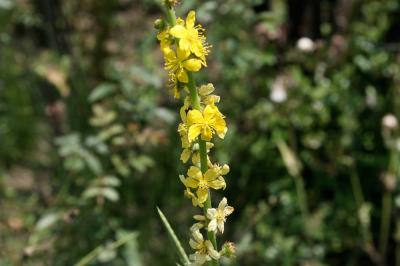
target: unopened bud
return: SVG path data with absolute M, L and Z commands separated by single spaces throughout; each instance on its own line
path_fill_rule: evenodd
M 199 90 L 199 94 L 202 96 L 205 96 L 211 94 L 215 89 L 213 84 L 212 83 L 208 83 L 210 84 L 200 86 Z
M 155 30 L 156 29 L 161 30 L 165 28 L 166 26 L 166 24 L 164 20 L 159 18 L 160 19 L 156 19 L 154 23 Z
M 235 257 L 236 252 L 236 248 L 234 244 L 235 243 L 229 242 L 225 242 L 223 246 L 221 251 L 221 255 L 226 257 L 229 258 Z
M 179 2 L 179 0 L 165 0 L 165 4 L 168 6 L 172 6 L 170 7 L 177 5 Z
M 227 175 L 225 174 L 229 173 L 230 169 L 230 167 L 226 164 L 224 164 L 221 169 L 221 175 Z

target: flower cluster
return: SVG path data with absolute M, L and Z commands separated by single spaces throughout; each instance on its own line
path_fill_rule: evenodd
M 192 202 L 194 206 L 203 207 L 203 215 L 197 215 L 193 218 L 197 221 L 191 228 L 192 237 L 189 243 L 195 252 L 190 257 L 192 265 L 202 265 L 209 261 L 213 261 L 213 265 L 219 265 L 220 256 L 232 256 L 234 250 L 232 242 L 227 243 L 218 251 L 215 234 L 224 232 L 224 226 L 226 219 L 233 211 L 233 207 L 228 206 L 227 199 L 223 198 L 216 209 L 211 207 L 211 191 L 225 189 L 226 185 L 224 176 L 229 173 L 229 165 L 221 165 L 212 162 L 209 153 L 214 146 L 212 142 L 215 137 L 223 139 L 227 131 L 227 127 L 224 116 L 217 107 L 221 98 L 213 93 L 215 89 L 212 83 L 196 87 L 192 72 L 197 72 L 207 66 L 206 58 L 210 51 L 210 47 L 206 41 L 204 30 L 201 25 L 195 25 L 195 11 L 189 11 L 186 20 L 175 18 L 172 6 L 167 4 L 168 23 L 161 21 L 156 22 L 159 32 L 157 36 L 165 62 L 165 68 L 168 72 L 169 81 L 168 86 L 173 89 L 175 98 L 180 98 L 182 93 L 187 93 L 180 111 L 181 122 L 178 128 L 183 150 L 180 158 L 185 164 L 190 161 L 193 165 L 189 167 L 186 176 L 180 175 L 179 177 L 185 188 L 184 193 Z M 208 240 L 201 232 L 207 232 Z
M 179 18 L 176 21 L 176 25 L 171 26 L 167 26 L 158 33 L 157 38 L 160 43 L 161 51 L 163 52 L 165 63 L 165 68 L 168 72 L 170 81 L 169 85 L 174 91 L 174 96 L 178 99 L 180 96 L 180 92 L 189 81 L 188 75 L 188 71 L 193 72 L 198 72 L 203 66 L 207 66 L 206 61 L 206 56 L 208 55 L 210 47 L 207 43 L 204 35 L 204 31 L 201 25 L 195 25 L 195 11 L 190 11 L 185 21 Z M 177 43 L 176 49 L 171 48 Z

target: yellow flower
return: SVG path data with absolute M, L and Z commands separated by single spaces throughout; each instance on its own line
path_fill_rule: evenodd
M 189 126 L 188 133 L 188 139 L 190 143 L 200 135 L 202 139 L 206 141 L 210 141 L 212 137 L 213 133 L 216 133 L 219 137 L 223 139 L 227 131 L 226 123 L 223 116 L 215 105 L 208 105 L 204 108 L 203 113 L 197 110 L 189 110 L 187 118 L 187 122 Z
M 234 208 L 230 206 L 227 205 L 227 199 L 224 197 L 221 201 L 218 206 L 218 208 L 211 208 L 207 209 L 207 217 L 210 221 L 208 225 L 208 231 L 212 231 L 216 232 L 218 229 L 222 234 L 224 231 L 224 224 L 226 221 L 226 217 L 230 215 L 234 210 Z
M 179 47 L 184 50 L 189 51 L 193 53 L 198 57 L 202 59 L 202 60 L 205 65 L 205 56 L 209 53 L 209 48 L 205 40 L 202 27 L 199 25 L 195 26 L 195 11 L 190 11 L 186 19 L 185 25 L 176 25 L 170 29 L 170 34 L 175 37 L 179 39 Z
M 188 177 L 186 178 L 180 176 L 182 183 L 188 188 L 196 189 L 196 195 L 199 203 L 203 203 L 207 200 L 208 196 L 208 189 L 212 188 L 213 189 L 225 189 L 226 185 L 225 181 L 222 176 L 219 175 L 218 170 L 212 168 L 207 170 L 204 176 L 201 171 L 198 167 L 191 166 L 187 173 Z
M 166 53 L 170 50 L 172 49 L 170 48 L 171 42 L 171 36 L 168 29 L 167 29 L 160 31 L 157 35 L 157 39 L 158 39 L 160 43 L 160 47 L 161 51 L 165 54 Z
M 202 208 L 204 205 L 198 201 L 198 199 L 194 193 L 188 188 L 186 188 L 186 190 L 184 192 L 185 197 L 186 197 L 192 200 L 193 207 L 194 206 L 198 206 Z M 181 175 L 179 176 L 181 180 L 184 180 L 184 176 Z
M 190 255 L 189 257 L 192 261 L 191 265 L 198 266 L 204 265 L 207 261 L 211 261 L 211 259 L 216 259 L 217 261 L 220 257 L 220 256 L 219 252 L 215 250 L 212 244 L 209 240 L 204 240 L 203 236 L 198 229 L 194 229 L 193 231 L 192 229 L 192 237 L 189 242 L 189 244 L 195 251 L 195 253 Z
M 190 52 L 183 50 L 178 48 L 176 54 L 172 49 L 166 50 L 165 55 L 165 69 L 176 75 L 177 81 L 185 83 L 188 83 L 188 76 L 186 71 L 190 71 L 195 72 L 199 71 L 201 68 L 201 60 L 193 58 L 189 58 Z

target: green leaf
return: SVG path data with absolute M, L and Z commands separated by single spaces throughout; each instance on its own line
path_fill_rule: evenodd
M 104 188 L 102 188 L 101 191 L 102 195 L 109 200 L 113 202 L 117 202 L 119 199 L 119 195 L 117 191 L 114 188 L 108 187 Z
M 92 103 L 100 100 L 104 98 L 112 93 L 116 91 L 116 87 L 114 84 L 108 83 L 103 83 L 99 85 L 91 92 L 91 93 L 88 98 L 88 101 Z

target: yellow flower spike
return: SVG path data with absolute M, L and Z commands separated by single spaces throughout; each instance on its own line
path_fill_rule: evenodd
M 218 244 L 216 238 L 216 231 L 223 232 L 225 219 L 233 209 L 225 204 L 226 199 L 216 208 L 212 208 L 211 197 L 211 189 L 225 189 L 226 183 L 223 176 L 229 172 L 229 166 L 215 164 L 210 160 L 209 153 L 214 144 L 210 142 L 215 133 L 219 138 L 224 138 L 227 131 L 227 127 L 224 117 L 215 105 L 220 99 L 218 95 L 213 95 L 214 87 L 211 83 L 197 88 L 193 73 L 199 71 L 202 66 L 206 66 L 206 59 L 211 47 L 207 44 L 202 25 L 195 25 L 196 15 L 195 11 L 190 11 L 185 21 L 180 18 L 176 18 L 174 9 L 170 2 L 176 0 L 165 0 L 167 21 L 168 25 L 164 25 L 159 22 L 157 24 L 160 31 L 157 36 L 165 59 L 165 68 L 169 73 L 169 83 L 174 92 L 174 97 L 179 98 L 181 93 L 184 89 L 188 94 L 180 111 L 180 116 L 182 120 L 178 128 L 183 148 L 180 158 L 185 164 L 191 158 L 194 166 L 190 167 L 187 172 L 187 177 L 180 175 L 180 180 L 185 186 L 184 195 L 190 199 L 193 205 L 203 208 L 204 215 L 198 215 L 194 217 L 197 221 L 191 228 L 192 236 L 189 244 L 195 251 L 190 257 L 191 262 L 187 265 L 200 266 L 209 261 L 214 266 L 220 266 L 219 260 L 221 256 L 226 256 L 227 252 L 223 254 L 218 251 Z M 207 231 L 207 241 L 200 232 L 200 230 Z
M 213 133 L 215 133 L 222 139 L 223 139 L 227 131 L 226 123 L 223 116 L 215 105 L 208 105 L 204 108 L 203 113 L 197 110 L 189 110 L 187 118 L 187 122 L 189 126 L 188 133 L 188 139 L 190 143 L 197 138 L 200 134 L 202 140 L 209 141 L 211 140 Z

